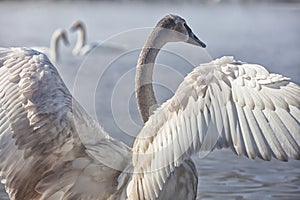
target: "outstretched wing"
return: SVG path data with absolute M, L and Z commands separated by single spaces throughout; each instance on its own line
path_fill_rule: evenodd
M 7 49 L 0 49 L 0 176 L 5 184 L 6 188 L 12 199 L 44 199 L 103 198 L 108 198 L 117 191 L 111 185 L 117 185 L 117 178 L 120 172 L 130 158 L 129 150 L 126 146 L 111 139 L 95 121 L 91 119 L 82 107 L 74 100 L 54 67 L 45 55 L 33 50 L 22 48 L 11 48 Z
M 151 117 L 139 134 L 134 145 L 133 165 L 136 173 L 133 177 L 127 190 L 128 199 L 138 196 L 142 199 L 152 199 L 158 196 L 166 179 L 181 162 L 195 152 L 208 152 L 216 148 L 230 147 L 237 155 L 244 155 L 250 158 L 260 157 L 265 160 L 269 160 L 273 157 L 285 161 L 290 157 L 300 160 L 300 87 L 281 75 L 271 74 L 261 66 L 257 65 L 235 62 L 232 57 L 223 57 L 210 63 L 201 65 L 193 70 L 184 80 L 173 97 L 161 106 Z

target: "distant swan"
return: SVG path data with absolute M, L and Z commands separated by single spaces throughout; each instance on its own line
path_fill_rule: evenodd
M 31 48 L 43 53 L 47 55 L 52 62 L 56 63 L 60 59 L 59 54 L 59 44 L 60 40 L 63 40 L 64 44 L 66 45 L 70 44 L 69 43 L 66 31 L 65 30 L 60 28 L 60 29 L 55 30 L 53 34 L 52 35 L 50 42 L 50 47 L 42 47 L 36 46 L 38 47 L 31 47 Z
M 185 165 L 192 154 L 201 151 L 210 151 L 216 148 L 230 148 L 239 155 L 245 155 L 250 158 L 259 157 L 268 161 L 272 157 L 285 161 L 290 157 L 300 160 L 300 99 L 300 87 L 281 75 L 271 74 L 261 66 L 237 62 L 231 57 L 225 57 L 197 67 L 185 77 L 172 98 L 163 104 L 143 121 L 147 121 L 136 139 L 132 149 L 110 137 L 97 122 L 93 120 L 72 96 L 61 79 L 57 71 L 44 54 L 26 48 L 0 48 L 0 175 L 12 200 L 19 199 L 132 199 L 183 199 L 176 191 L 176 184 L 168 190 L 164 189 L 173 184 L 178 166 Z M 146 42 L 147 53 L 140 55 L 154 58 L 158 53 L 160 48 L 167 42 L 182 41 L 201 46 L 205 46 L 193 33 L 181 16 L 169 15 L 160 20 Z M 153 65 L 149 63 L 138 63 L 138 70 L 144 71 L 140 86 L 152 83 L 148 70 L 152 71 Z M 196 199 L 189 196 L 184 199 Z
M 84 23 L 81 21 L 78 20 L 74 22 L 73 23 L 70 30 L 74 32 L 77 31 L 77 40 L 75 46 L 72 51 L 73 55 L 79 56 L 86 55 L 92 51 L 93 49 L 97 48 L 103 52 L 117 52 L 122 51 L 125 49 L 124 48 L 115 44 L 104 42 L 93 42 L 87 43 L 86 40 L 86 29 Z

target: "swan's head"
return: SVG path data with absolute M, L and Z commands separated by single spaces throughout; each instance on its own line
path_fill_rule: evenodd
M 64 29 L 60 28 L 54 31 L 56 32 L 53 33 L 53 37 L 56 38 L 54 39 L 58 41 L 58 40 L 62 39 L 65 45 L 67 46 L 69 45 L 69 41 L 67 35 L 67 33 Z
M 79 20 L 78 20 L 74 22 L 73 23 L 71 26 L 70 30 L 73 32 L 79 29 L 81 29 L 81 30 L 85 29 L 85 26 L 83 22 Z
M 163 38 L 167 40 L 167 42 L 184 42 L 188 43 L 205 48 L 206 46 L 192 31 L 190 27 L 189 27 L 184 19 L 177 15 L 170 14 L 161 19 L 157 24 L 156 27 L 162 30 L 166 30 L 168 36 Z

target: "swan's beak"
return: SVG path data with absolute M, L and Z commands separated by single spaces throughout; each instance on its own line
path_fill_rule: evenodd
M 189 37 L 187 41 L 187 43 L 194 44 L 192 45 L 200 46 L 204 48 L 206 47 L 205 43 L 200 40 L 192 31 L 189 31 Z

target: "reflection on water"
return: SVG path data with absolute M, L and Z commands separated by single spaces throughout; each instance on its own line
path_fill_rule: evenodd
M 264 65 L 271 71 L 290 77 L 296 82 L 300 84 L 300 40 L 299 36 L 300 28 L 300 6 L 297 4 L 255 5 L 219 5 L 181 4 L 183 5 L 129 3 L 123 4 L 92 2 L 88 4 L 78 3 L 41 3 L 37 2 L 21 3 L 0 2 L 0 13 L 0 46 L 36 46 L 48 44 L 51 33 L 58 27 L 68 27 L 75 19 L 81 19 L 87 23 L 89 40 L 103 40 L 112 35 L 134 28 L 149 27 L 153 26 L 158 19 L 168 13 L 177 13 L 183 16 L 197 35 L 209 45 L 206 51 L 181 44 L 173 44 L 168 46 L 169 50 L 176 51 L 176 54 L 165 51 L 159 57 L 158 62 L 164 66 L 155 70 L 156 91 L 161 103 L 170 97 L 182 79 L 197 63 L 205 62 L 210 59 L 208 52 L 214 58 L 224 55 L 234 55 L 236 59 Z M 129 36 L 126 41 L 132 51 L 124 55 L 120 55 L 116 61 L 116 54 L 93 54 L 80 66 L 82 58 L 76 58 L 72 56 L 69 49 L 63 47 L 62 61 L 57 66 L 68 86 L 83 105 L 104 127 L 112 136 L 131 144 L 142 123 L 137 111 L 133 93 L 133 86 L 134 69 L 139 50 L 147 34 L 143 33 L 142 36 Z M 249 160 L 243 157 L 236 157 L 230 150 L 214 151 L 204 159 L 193 158 L 198 168 L 199 178 L 199 199 L 300 199 L 300 162 L 293 160 L 287 163 L 276 161 L 266 162 L 259 160 Z M 70 34 L 70 39 L 74 42 L 75 36 Z M 117 108 L 117 113 L 111 107 Z M 123 121 L 127 122 L 123 124 L 117 123 Z M 109 67 L 103 65 L 108 62 Z M 77 82 L 74 88 L 75 78 Z M 130 112 L 130 120 L 127 119 Z

